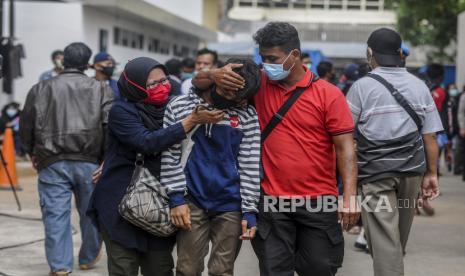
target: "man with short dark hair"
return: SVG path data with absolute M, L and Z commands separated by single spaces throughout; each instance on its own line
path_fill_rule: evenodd
M 357 222 L 359 215 L 354 198 L 356 194 L 356 182 L 357 170 L 352 132 L 354 127 L 349 109 L 342 93 L 332 84 L 319 80 L 302 62 L 299 36 L 294 26 L 283 22 L 270 22 L 254 35 L 263 63 L 260 89 L 254 99 L 262 131 L 262 154 L 263 180 L 261 186 L 263 195 L 260 199 L 258 221 L 258 235 L 252 242 L 255 252 L 259 258 L 260 276 L 290 276 L 297 272 L 300 276 L 310 275 L 327 276 L 335 275 L 343 260 L 344 246 L 341 223 L 346 230 Z M 212 81 L 224 89 L 242 89 L 245 80 L 234 74 L 230 68 L 223 67 L 198 74 L 194 81 L 196 87 L 201 88 L 210 85 Z M 339 214 L 337 209 L 336 162 L 344 184 L 343 202 Z M 270 201 L 279 201 L 288 206 L 292 204 L 291 210 L 274 205 L 278 209 L 266 208 Z M 284 115 L 279 111 L 291 99 L 296 99 Z M 294 199 L 305 201 L 305 206 L 293 204 Z M 328 202 L 317 208 L 318 202 Z M 272 128 L 269 121 L 277 122 Z
M 363 223 L 370 252 L 373 256 L 374 276 L 393 276 L 404 275 L 403 257 L 406 251 L 406 245 L 414 216 L 417 195 L 420 191 L 427 200 L 435 198 L 439 192 L 437 169 L 438 146 L 435 133 L 443 129 L 436 107 L 427 87 L 422 81 L 411 74 L 402 66 L 401 53 L 401 36 L 392 29 L 382 28 L 373 32 L 368 39 L 367 58 L 370 65 L 374 70 L 354 83 L 347 94 L 347 100 L 351 110 L 357 133 L 357 143 L 359 192 L 366 204 L 362 211 Z
M 218 57 L 217 52 L 206 48 L 203 48 L 197 52 L 194 75 L 194 77 L 197 72 L 209 70 L 216 67 L 216 64 L 218 60 Z M 189 91 L 192 87 L 192 78 L 188 79 L 186 79 L 182 84 L 181 90 L 184 95 L 188 94 Z
M 21 115 L 20 134 L 24 149 L 30 155 L 34 166 L 38 171 L 38 188 L 43 221 L 45 228 L 45 249 L 47 260 L 51 270 L 50 275 L 69 275 L 73 268 L 73 247 L 71 223 L 71 199 L 74 192 L 76 204 L 80 217 L 80 228 L 82 243 L 79 254 L 79 267 L 84 270 L 92 268 L 101 256 L 101 239 L 97 230 L 86 215 L 88 204 L 93 190 L 92 175 L 103 158 L 105 133 L 104 132 L 113 95 L 109 86 L 85 75 L 84 72 L 88 67 L 91 51 L 89 47 L 82 43 L 72 43 L 64 49 L 64 71 L 58 76 L 34 85 L 29 92 Z
M 46 80 L 58 75 L 62 72 L 64 68 L 63 64 L 64 54 L 62 50 L 55 50 L 51 55 L 51 59 L 54 65 L 54 68 L 45 72 L 40 75 L 39 80 L 40 81 Z
M 182 62 L 177 59 L 172 59 L 168 60 L 165 64 L 167 70 L 169 75 L 169 80 L 171 84 L 171 89 L 170 96 L 177 96 L 181 95 L 181 76 Z
M 321 78 L 329 82 L 334 84 L 336 75 L 335 76 L 335 71 L 332 63 L 328 61 L 323 61 L 319 63 L 317 67 L 317 72 L 320 78 Z
M 191 58 L 184 58 L 182 61 L 181 76 L 181 80 L 184 81 L 187 79 L 190 79 L 194 77 L 195 65 L 195 60 Z
M 244 85 L 239 91 L 225 89 L 212 85 L 202 90 L 192 89 L 188 95 L 183 95 L 175 99 L 168 104 L 165 115 L 165 127 L 180 121 L 197 108 L 213 108 L 224 111 L 224 119 L 213 125 L 202 125 L 192 133 L 192 139 L 194 143 L 191 152 L 185 152 L 181 144 L 174 145 L 162 153 L 161 170 L 161 184 L 165 186 L 170 199 L 171 215 L 173 223 L 181 229 L 177 235 L 177 249 L 178 263 L 176 267 L 176 275 L 181 276 L 201 275 L 204 269 L 204 259 L 209 251 L 209 243 L 212 243 L 210 258 L 208 264 L 208 275 L 232 276 L 234 271 L 234 263 L 240 248 L 240 240 L 254 239 L 256 228 L 256 219 L 260 190 L 259 166 L 260 160 L 260 128 L 255 108 L 247 104 L 247 100 L 257 93 L 260 83 L 260 69 L 252 60 L 230 59 L 227 63 L 232 71 L 245 79 Z M 241 63 L 240 69 L 232 67 L 231 63 Z M 184 169 L 180 163 L 187 158 Z M 187 190 L 188 196 L 184 196 Z
M 310 55 L 307 53 L 302 53 L 301 56 L 301 60 L 302 64 L 307 67 L 307 68 L 311 70 L 312 68 L 312 61 Z

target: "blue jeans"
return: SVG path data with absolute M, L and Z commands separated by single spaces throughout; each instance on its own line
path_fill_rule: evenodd
M 43 221 L 45 228 L 45 248 L 47 260 L 52 272 L 63 270 L 71 272 L 73 267 L 73 247 L 71 221 L 71 197 L 74 192 L 77 207 L 80 218 L 80 224 L 82 243 L 79 254 L 79 264 L 87 264 L 95 260 L 99 253 L 101 248 L 101 238 L 96 228 L 92 223 L 89 217 L 86 216 L 86 211 L 93 191 L 92 172 L 97 169 L 97 165 L 92 163 L 66 160 L 57 162 L 43 169 L 39 173 L 39 185 L 38 187 Z

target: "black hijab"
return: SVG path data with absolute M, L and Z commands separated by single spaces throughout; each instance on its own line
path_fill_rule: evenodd
M 141 89 L 141 88 L 145 89 L 147 80 L 150 73 L 154 68 L 159 68 L 163 70 L 168 77 L 168 73 L 164 65 L 153 59 L 146 57 L 140 57 L 132 60 L 127 63 L 123 72 L 118 81 L 118 87 L 122 97 L 135 104 L 143 121 L 147 128 L 153 131 L 161 128 L 163 123 L 164 110 L 166 105 L 159 106 L 143 103 L 143 101 L 147 96 L 146 92 Z

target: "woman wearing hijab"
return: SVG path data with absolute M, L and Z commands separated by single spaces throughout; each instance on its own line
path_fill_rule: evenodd
M 173 259 L 171 254 L 175 241 L 175 237 L 162 238 L 154 236 L 131 224 L 119 215 L 118 206 L 124 195 L 130 182 L 134 168 L 136 153 L 141 153 L 145 155 L 144 164 L 155 177 L 160 175 L 160 152 L 177 143 L 181 142 L 196 124 L 215 123 L 223 117 L 223 112 L 217 111 L 199 110 L 190 114 L 185 120 L 162 130 L 162 124 L 165 107 L 169 97 L 170 85 L 166 68 L 155 60 L 141 56 L 128 63 L 118 82 L 122 100 L 115 102 L 109 114 L 108 133 L 109 142 L 101 177 L 97 183 L 90 204 L 88 213 L 93 217 L 101 232 L 105 243 L 108 257 L 108 269 L 111 276 L 122 275 L 126 276 L 138 275 L 140 268 L 142 275 L 158 276 L 173 275 Z

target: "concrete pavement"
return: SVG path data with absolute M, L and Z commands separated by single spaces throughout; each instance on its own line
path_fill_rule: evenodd
M 442 196 L 432 203 L 437 208 L 435 217 L 417 216 L 414 221 L 405 259 L 406 276 L 428 275 L 437 276 L 465 276 L 465 183 L 458 177 L 448 175 L 441 178 Z M 40 220 L 26 220 L 0 215 L 0 248 L 14 246 L 20 244 L 25 245 L 0 250 L 0 275 L 15 275 L 44 276 L 48 274 L 49 269 L 44 256 L 43 235 L 43 226 Z M 12 215 L 30 219 L 40 219 L 40 212 L 37 193 L 36 176 L 27 163 L 19 163 L 20 184 L 23 189 L 19 194 L 23 208 L 23 212 L 18 212 L 11 191 L 0 191 L 0 213 Z M 373 275 L 370 255 L 356 251 L 353 247 L 355 236 L 346 235 L 346 249 L 343 267 L 338 274 L 345 276 L 368 276 Z M 246 241 L 236 263 L 235 275 L 242 276 L 258 275 L 258 269 L 257 260 L 251 248 L 250 243 Z M 106 264 L 104 257 L 95 269 L 88 271 L 80 271 L 76 265 L 72 275 L 87 276 L 107 275 Z M 73 236 L 75 256 L 78 252 L 80 241 L 79 232 Z M 78 230 L 77 212 L 73 211 L 72 222 Z

